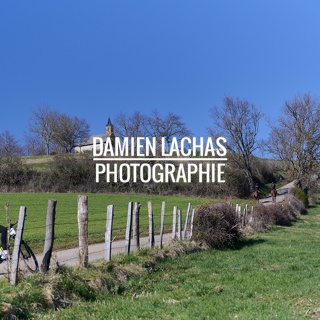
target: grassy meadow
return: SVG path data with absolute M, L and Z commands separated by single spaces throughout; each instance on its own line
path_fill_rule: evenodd
M 20 205 L 27 207 L 27 217 L 25 223 L 24 238 L 30 245 L 35 252 L 42 252 L 45 236 L 45 229 L 48 200 L 53 199 L 57 200 L 55 227 L 55 237 L 54 250 L 73 247 L 78 245 L 77 204 L 78 194 L 72 193 L 0 193 L 0 224 L 6 224 L 5 204 L 9 202 L 9 214 L 11 222 L 16 222 L 18 218 Z M 152 201 L 154 216 L 155 232 L 159 234 L 160 226 L 160 217 L 162 201 L 166 202 L 165 231 L 170 232 L 171 228 L 173 207 L 176 206 L 181 210 L 184 218 L 189 201 L 194 208 L 207 201 L 219 201 L 214 199 L 194 197 L 174 196 L 163 196 L 128 194 L 101 194 L 91 193 L 83 195 L 88 195 L 89 226 L 89 243 L 103 242 L 104 238 L 106 222 L 106 209 L 108 205 L 114 204 L 114 224 L 113 222 L 114 236 L 118 239 L 124 238 L 126 225 L 128 202 L 140 202 L 142 206 L 140 210 L 140 231 L 143 235 L 148 233 L 148 223 L 147 202 Z M 234 200 L 235 202 L 240 203 L 241 201 Z

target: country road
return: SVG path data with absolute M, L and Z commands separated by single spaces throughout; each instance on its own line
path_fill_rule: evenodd
M 53 251 L 51 262 L 51 267 L 53 268 L 57 266 L 57 262 L 60 265 L 66 265 L 70 266 L 78 264 L 79 260 L 78 261 L 79 249 L 77 248 L 72 248 L 72 249 Z M 100 243 L 96 244 L 89 245 L 89 262 L 96 260 L 105 258 L 105 243 Z M 277 188 L 278 194 L 276 199 L 278 203 L 284 200 L 290 189 L 294 188 L 294 181 L 288 184 L 278 189 Z M 124 252 L 125 244 L 125 240 L 120 240 L 112 242 L 112 250 L 111 248 L 112 255 Z M 0 277 L 1 277 L 7 274 L 7 263 L 3 262 L 0 266 Z M 140 239 L 140 247 L 149 247 L 149 237 L 144 237 Z M 260 203 L 267 205 L 273 204 L 270 196 L 260 199 Z M 163 239 L 163 243 L 168 243 L 172 238 L 171 232 L 170 234 L 164 234 Z M 160 236 L 156 234 L 155 239 L 155 246 L 160 246 Z M 38 254 L 36 255 L 39 265 L 42 263 L 43 254 Z M 26 269 L 22 261 L 20 264 L 21 271 Z M 135 247 L 131 246 L 131 250 L 135 250 Z

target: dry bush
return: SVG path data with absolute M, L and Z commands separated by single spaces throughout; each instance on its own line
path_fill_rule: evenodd
M 291 213 L 295 218 L 299 217 L 302 214 L 306 214 L 306 208 L 303 202 L 303 201 L 300 200 L 292 194 L 288 194 L 286 197 L 285 202 L 287 204 L 292 208 Z
M 275 223 L 275 219 L 274 215 L 270 209 L 268 209 L 268 207 L 261 204 L 259 204 L 254 206 L 252 216 L 252 220 L 250 225 L 253 230 L 259 232 L 264 231 L 272 227 Z
M 291 205 L 288 202 L 284 202 L 282 203 L 284 210 L 286 210 L 291 217 L 292 219 L 292 221 L 297 220 L 300 216 L 301 215 L 300 211 L 296 211 L 298 210 L 296 209 Z
M 222 248 L 226 246 L 235 244 L 239 240 L 241 235 L 239 222 L 235 212 L 229 204 L 222 203 L 203 204 L 198 210 L 195 220 L 193 232 L 193 239 L 203 245 L 205 245 L 211 248 Z
M 286 204 L 281 204 L 277 203 L 266 207 L 267 211 L 271 211 L 270 212 L 269 214 L 274 216 L 274 222 L 276 225 L 289 226 L 292 224 L 293 220 L 295 220 L 294 216 L 291 213 L 291 208 Z
M 265 206 L 261 204 L 254 206 L 254 208 L 250 224 L 250 228 L 254 231 L 258 231 L 257 232 L 266 230 L 270 228 L 274 225 L 290 226 L 294 220 L 295 220 L 302 214 L 306 212 L 303 202 L 290 193 L 286 198 L 285 202 L 273 204 L 268 206 Z

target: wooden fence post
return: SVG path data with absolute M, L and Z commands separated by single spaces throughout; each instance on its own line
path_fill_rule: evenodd
M 245 213 L 245 208 L 243 209 L 242 220 L 241 218 L 242 223 L 242 227 L 246 226 L 245 225 L 245 215 L 246 211 Z
M 184 241 L 187 237 L 187 232 L 190 218 L 190 214 L 191 214 L 192 207 L 191 203 L 188 203 L 188 207 L 187 210 L 185 223 L 183 233 L 183 239 Z
M 133 244 L 138 250 L 140 247 L 140 228 L 139 221 L 140 209 L 141 205 L 139 202 L 135 202 L 134 204 L 133 215 Z
M 24 224 L 26 212 L 26 207 L 22 206 L 20 208 L 19 215 L 18 224 L 17 226 L 13 252 L 12 257 L 11 265 L 10 282 L 11 285 L 16 285 L 18 276 L 19 254 L 20 256 L 20 247 L 23 234 Z
M 162 250 L 163 244 L 163 240 L 164 224 L 165 208 L 165 202 L 162 202 L 161 213 L 161 219 L 160 236 L 160 247 Z
M 87 268 L 88 266 L 88 197 L 79 195 L 78 198 L 78 216 L 79 238 L 79 262 L 81 267 Z
M 46 234 L 44 248 L 42 261 L 41 268 L 42 271 L 45 272 L 49 270 L 50 262 L 52 254 L 53 245 L 54 239 L 54 228 L 56 209 L 56 205 L 57 201 L 55 200 L 49 200 L 48 203 L 46 221 Z
M 126 233 L 125 244 L 125 248 L 124 252 L 125 254 L 129 254 L 130 252 L 131 236 L 132 228 L 132 222 L 133 206 L 133 202 L 129 202 L 128 205 L 127 222 Z
M 253 224 L 254 220 L 254 215 L 253 214 L 254 208 L 252 205 L 251 209 L 249 222 L 248 222 L 251 226 Z
M 182 222 L 181 215 L 181 211 L 182 210 L 178 209 L 178 239 L 181 240 L 182 234 L 182 229 L 181 231 L 182 227 Z
M 172 232 L 172 239 L 175 239 L 176 237 L 176 224 L 177 212 L 177 208 L 178 207 L 174 206 L 173 211 L 173 217 Z
M 242 224 L 241 214 L 241 210 L 242 210 L 240 205 L 238 205 L 238 212 L 237 213 L 240 224 L 241 226 Z
M 8 253 L 11 252 L 10 249 L 10 237 L 11 221 L 9 217 L 9 212 L 8 214 L 9 208 L 9 203 L 6 203 L 5 206 L 6 214 L 7 232 L 7 249 Z M 10 278 L 11 268 L 11 259 L 9 255 L 7 261 L 7 272 L 8 282 Z
M 105 243 L 105 257 L 106 261 L 110 261 L 112 252 L 111 253 L 112 239 L 112 230 L 114 211 L 114 205 L 111 205 L 107 206 L 107 219 L 106 224 Z
M 245 207 L 245 212 L 244 225 L 247 225 L 248 219 L 248 204 L 246 204 Z
M 193 209 L 192 212 L 191 220 L 190 225 L 190 233 L 189 238 L 191 241 L 192 237 L 193 229 L 194 217 L 195 213 L 195 209 Z
M 154 247 L 155 242 L 154 233 L 154 224 L 153 217 L 152 202 L 150 201 L 148 201 L 148 208 L 149 226 L 149 236 L 150 246 L 151 248 Z

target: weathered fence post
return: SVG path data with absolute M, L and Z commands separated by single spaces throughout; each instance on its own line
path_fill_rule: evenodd
M 150 201 L 148 201 L 148 208 L 149 226 L 149 236 L 150 246 L 151 248 L 154 247 L 155 242 L 154 233 L 154 224 L 153 217 L 152 202 Z
M 242 221 L 241 217 L 242 219 L 241 214 L 241 206 L 239 205 L 236 207 L 238 208 L 238 212 L 237 213 L 240 224 L 241 227 L 242 225 Z
M 176 237 L 180 240 L 181 240 L 182 234 L 182 226 L 181 211 L 182 210 L 178 209 L 178 237 Z
M 133 215 L 133 244 L 138 250 L 140 247 L 140 234 L 139 217 L 141 204 L 139 202 L 135 202 L 134 204 Z
M 172 239 L 175 239 L 176 237 L 176 224 L 177 212 L 177 208 L 178 207 L 174 206 L 173 211 L 173 217 L 172 232 Z
M 192 212 L 191 220 L 190 225 L 190 234 L 189 238 L 191 241 L 192 237 L 193 229 L 194 217 L 195 213 L 195 209 L 193 209 Z
M 79 262 L 81 267 L 87 268 L 88 266 L 88 197 L 79 195 L 78 198 L 78 216 L 79 238 Z
M 112 260 L 111 259 L 111 255 L 112 237 L 112 230 L 114 211 L 114 205 L 111 205 L 107 206 L 107 219 L 106 224 L 105 243 L 105 259 L 108 261 Z
M 162 202 L 161 213 L 161 219 L 160 236 L 160 248 L 162 249 L 163 244 L 163 240 L 164 224 L 165 208 L 165 202 Z
M 182 237 L 184 241 L 187 237 L 187 233 L 190 217 L 191 212 L 192 208 L 192 207 L 191 203 L 188 203 L 188 207 L 187 210 L 185 223 L 183 233 L 183 237 Z
M 20 208 L 19 215 L 18 224 L 17 226 L 13 252 L 12 257 L 11 265 L 10 282 L 11 285 L 16 285 L 18 276 L 19 254 L 20 256 L 20 247 L 23 234 L 24 224 L 26 212 L 26 207 L 22 206 Z
M 243 210 L 242 219 L 242 227 L 246 227 L 245 226 L 246 213 L 245 209 L 246 211 L 245 207 Z
M 124 253 L 127 254 L 131 253 L 130 252 L 131 237 L 132 225 L 133 204 L 133 203 L 134 202 L 129 202 L 128 205 L 127 222 L 126 232 L 125 245 Z
M 5 206 L 6 214 L 7 232 L 7 251 L 9 254 L 10 250 L 10 236 L 11 222 L 8 211 L 9 211 L 9 203 L 6 203 Z M 11 268 L 11 260 L 10 255 L 8 255 L 7 264 L 7 270 L 8 282 L 10 278 Z
M 54 239 L 54 226 L 56 210 L 56 205 L 57 201 L 55 200 L 49 200 L 48 203 L 46 221 L 46 234 L 42 261 L 41 268 L 42 271 L 45 272 L 49 270 L 50 262 L 52 254 L 53 245 Z
M 253 216 L 254 211 L 254 207 L 252 205 L 251 209 L 250 216 L 249 224 L 252 225 L 253 225 L 254 221 L 254 214 Z
M 245 209 L 245 217 L 244 224 L 247 225 L 248 221 L 248 204 L 246 204 Z

